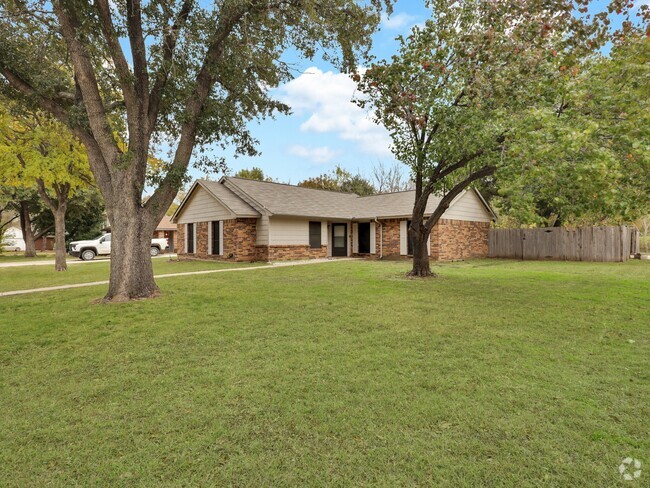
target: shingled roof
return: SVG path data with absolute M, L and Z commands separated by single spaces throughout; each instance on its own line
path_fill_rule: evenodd
M 358 195 L 317 189 L 305 188 L 293 185 L 231 177 L 223 177 L 220 181 L 198 180 L 195 185 L 199 184 L 221 203 L 239 217 L 248 217 L 264 215 L 276 215 L 312 218 L 341 219 L 345 220 L 406 217 L 411 216 L 415 199 L 415 191 L 395 192 L 362 197 Z M 432 195 L 429 199 L 425 214 L 431 214 L 437 207 L 442 198 Z M 480 194 L 476 192 L 488 211 L 493 215 L 492 211 Z M 181 205 L 171 220 L 175 220 L 183 205 Z

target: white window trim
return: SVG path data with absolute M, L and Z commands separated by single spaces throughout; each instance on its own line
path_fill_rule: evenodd
M 213 249 L 212 242 L 213 238 L 212 233 L 212 221 L 208 221 L 208 255 L 212 255 L 212 247 Z
M 219 221 L 219 256 L 223 256 L 224 255 L 223 236 L 224 225 L 224 221 Z
M 197 223 L 195 222 L 185 223 L 184 242 L 184 248 L 185 254 L 196 254 L 197 244 L 196 239 Z M 188 225 L 189 225 L 192 224 L 193 228 L 193 251 L 192 253 L 188 252 Z

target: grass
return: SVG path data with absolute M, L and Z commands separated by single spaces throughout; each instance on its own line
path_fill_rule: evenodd
M 0 299 L 0 478 L 4 486 L 224 486 L 406 486 L 640 486 L 647 483 L 646 471 L 638 482 L 624 483 L 616 468 L 629 455 L 650 466 L 650 329 L 649 325 L 650 261 L 632 261 L 623 264 L 528 262 L 486 260 L 438 266 L 439 278 L 425 281 L 404 279 L 405 263 L 344 262 L 160 280 L 165 295 L 158 299 L 124 304 L 90 305 L 105 290 L 105 286 Z
M 15 290 L 55 286 L 78 283 L 101 281 L 109 279 L 110 265 L 110 260 L 102 260 L 89 263 L 70 265 L 66 272 L 56 272 L 53 266 L 40 265 L 34 266 L 0 268 L 0 292 Z M 169 273 L 199 271 L 213 269 L 221 269 L 255 265 L 257 264 L 202 261 L 170 261 L 164 258 L 153 259 L 154 272 L 156 275 Z
M 650 252 L 650 236 L 641 236 L 640 239 L 640 251 L 644 253 L 646 253 Z
M 17 262 L 25 262 L 33 260 L 54 259 L 54 252 L 38 252 L 36 256 L 37 257 L 27 258 L 24 256 L 24 252 L 14 252 L 7 251 L 3 252 L 0 252 L 0 263 Z

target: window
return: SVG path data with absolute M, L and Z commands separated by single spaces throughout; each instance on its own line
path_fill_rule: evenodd
M 212 221 L 211 224 L 211 255 L 220 255 L 220 221 Z
M 311 248 L 321 248 L 321 222 L 317 222 L 309 221 L 309 242 Z
M 407 222 L 407 254 L 409 255 L 413 255 L 413 241 L 409 233 L 409 230 L 411 225 L 411 221 L 409 219 Z
M 190 223 L 186 224 L 186 236 L 187 248 L 186 253 L 191 254 L 195 253 L 194 246 L 194 225 L 193 223 Z

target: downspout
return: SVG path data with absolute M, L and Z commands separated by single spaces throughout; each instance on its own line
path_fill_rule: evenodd
M 376 224 L 379 224 L 380 228 L 380 254 L 379 258 L 380 260 L 383 259 L 383 224 L 375 217 L 374 221 L 375 221 Z

